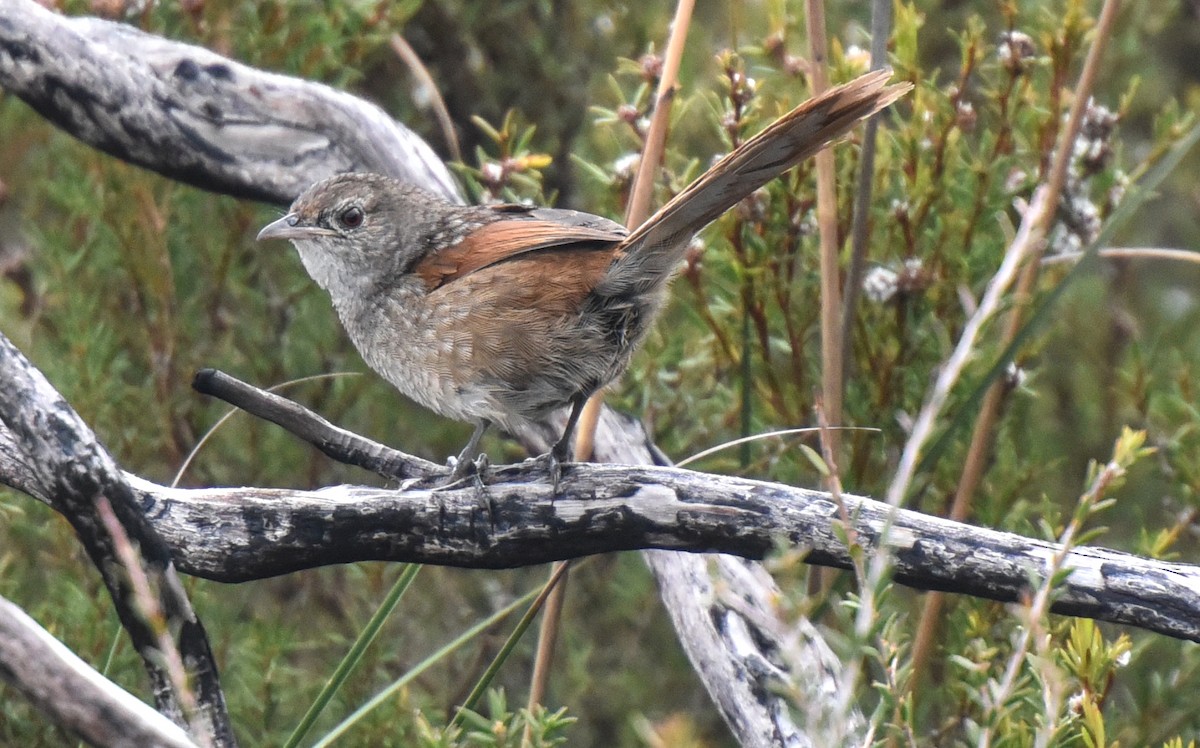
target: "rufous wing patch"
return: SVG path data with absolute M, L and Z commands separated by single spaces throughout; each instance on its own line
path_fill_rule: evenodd
M 612 231 L 539 219 L 502 220 L 484 225 L 456 244 L 430 253 L 414 266 L 412 272 L 421 278 L 427 291 L 431 291 L 481 269 L 523 254 L 539 250 L 577 245 L 581 248 L 607 249 L 623 239 L 623 235 Z

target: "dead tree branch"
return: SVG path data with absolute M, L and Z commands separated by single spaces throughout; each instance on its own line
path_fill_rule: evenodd
M 488 470 L 482 486 L 467 482 L 460 486 L 429 488 L 427 478 L 410 478 L 397 489 L 342 485 L 315 491 L 247 488 L 169 489 L 125 474 L 137 500 L 184 572 L 233 583 L 331 564 L 365 560 L 404 561 L 473 568 L 509 568 L 615 551 L 649 549 L 731 554 L 757 560 L 781 545 L 805 548 L 808 563 L 850 569 L 850 555 L 835 529 L 839 513 L 834 499 L 825 492 L 672 468 L 584 463 L 567 466 L 557 495 L 533 464 L 501 466 Z M 953 592 L 1002 601 L 1017 601 L 1045 572 L 1058 544 L 903 510 L 866 498 L 844 495 L 855 535 L 870 553 L 879 553 L 883 528 L 890 523 L 886 549 L 894 557 L 895 580 L 910 587 Z M 1132 626 L 1200 642 L 1200 566 L 1148 559 L 1102 548 L 1078 547 L 1070 552 L 1066 566 L 1071 569 L 1052 608 L 1057 612 Z M 26 398 L 27 405 L 41 409 L 46 405 Z M 375 444 L 378 454 L 395 451 Z
M 57 724 L 91 744 L 117 748 L 193 748 L 197 746 L 180 727 L 94 670 L 10 601 L 0 597 L 0 676 Z
M 203 49 L 153 36 L 126 25 L 88 17 L 66 17 L 52 13 L 31 0 L 0 0 L 0 85 L 69 134 L 116 157 L 207 190 L 286 205 L 313 181 L 345 171 L 376 171 L 415 183 L 454 200 L 460 199 L 452 178 L 428 145 L 373 104 L 326 86 L 257 70 Z
M 0 334 L 0 423 L 4 427 L 0 439 L 0 476 L 13 477 L 15 486 L 45 501 L 69 521 L 112 596 L 118 616 L 149 672 L 157 708 L 179 725 L 189 725 L 203 743 L 219 746 L 235 745 L 216 666 L 204 629 L 193 611 L 171 561 L 172 552 L 143 512 L 139 496 L 85 423 L 7 338 Z M 158 635 L 163 626 L 183 663 L 194 694 L 182 692 L 179 678 L 173 679 Z M 145 600 L 139 598 L 130 577 L 134 572 L 147 579 L 154 596 L 151 602 L 161 619 L 151 621 Z M 140 561 L 140 569 L 130 569 L 121 563 L 118 544 L 128 545 L 131 540 L 138 550 L 131 555 Z M 119 539 L 106 527 L 102 513 L 110 509 L 123 533 Z M 195 709 L 187 709 L 194 697 Z

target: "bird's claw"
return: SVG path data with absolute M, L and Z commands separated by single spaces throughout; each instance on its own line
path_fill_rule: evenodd
M 483 479 L 491 465 L 486 453 L 481 453 L 474 459 L 463 459 L 452 456 L 447 459 L 447 465 L 451 470 L 448 476 L 438 488 L 445 489 L 456 486 L 467 478 L 472 478 L 478 490 L 483 492 L 484 486 Z
M 545 472 L 552 487 L 552 497 L 558 494 L 564 466 L 569 460 L 567 456 L 559 454 L 559 450 L 553 449 L 543 454 L 526 460 L 525 464 L 529 465 L 535 469 Z

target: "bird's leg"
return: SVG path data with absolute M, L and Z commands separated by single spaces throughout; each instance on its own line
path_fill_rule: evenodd
M 571 398 L 571 410 L 562 436 L 553 446 L 547 456 L 548 462 L 547 467 L 554 494 L 558 494 L 558 486 L 562 471 L 562 464 L 571 461 L 571 439 L 587 399 L 583 394 L 577 394 Z
M 477 462 L 479 444 L 490 423 L 487 419 L 482 419 L 476 423 L 474 432 L 466 445 L 457 457 L 452 471 L 447 482 L 452 484 L 465 477 L 472 472 L 478 474 L 479 468 L 486 464 L 486 456 L 483 463 Z

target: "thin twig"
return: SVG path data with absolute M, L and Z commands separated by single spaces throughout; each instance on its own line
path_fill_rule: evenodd
M 528 697 L 528 706 L 530 710 L 543 701 L 558 637 L 571 561 L 562 561 L 554 565 L 542 595 L 545 603 L 539 628 L 539 635 Z M 531 734 L 532 726 L 526 724 L 526 736 Z
M 823 427 L 812 427 L 783 429 L 763 432 L 723 442 L 703 450 L 675 463 L 674 466 L 681 468 L 711 455 L 732 447 L 764 439 L 816 432 L 823 430 L 831 430 L 845 431 L 850 430 L 880 433 L 881 429 L 870 427 L 832 427 L 827 425 Z
M 663 60 L 663 66 L 656 93 L 654 107 L 646 134 L 642 153 L 626 213 L 625 226 L 632 231 L 649 217 L 657 171 L 663 157 L 671 107 L 676 90 L 679 69 L 695 0 L 680 0 L 677 6 Z M 594 434 L 603 400 L 602 391 L 589 398 L 582 413 L 576 434 L 575 456 L 577 460 L 588 460 L 592 454 Z
M 1149 247 L 1111 247 L 1097 250 L 1097 256 L 1106 259 L 1137 260 L 1158 260 L 1200 264 L 1200 251 L 1171 248 Z M 1083 250 L 1082 251 L 1065 252 L 1043 257 L 1040 262 L 1043 267 L 1053 265 L 1078 262 L 1087 254 Z
M 820 248 L 819 268 L 821 293 L 820 318 L 821 322 L 822 398 L 825 414 L 831 424 L 841 425 L 843 409 L 843 356 L 841 344 L 842 314 L 838 231 L 834 156 L 831 149 L 826 148 L 816 154 L 814 166 L 817 182 L 817 219 Z M 810 50 L 810 78 L 813 96 L 821 95 L 829 86 L 827 67 L 828 48 L 823 0 L 806 0 L 806 16 Z M 830 449 L 836 454 L 840 449 L 840 439 L 836 433 L 831 433 Z
M 879 118 L 877 114 L 867 120 L 864 130 L 858 176 L 854 198 L 851 234 L 851 255 L 843 290 L 842 326 L 840 343 L 842 350 L 842 373 L 844 382 L 849 363 L 856 306 L 860 295 L 862 280 L 865 271 L 869 223 L 869 210 L 872 196 Z M 887 62 L 887 41 L 890 35 L 892 20 L 892 6 L 890 0 L 872 0 L 871 35 L 871 70 L 883 69 Z
M 932 432 L 934 421 L 944 405 L 950 391 L 975 350 L 976 340 L 983 326 L 999 309 L 1008 288 L 1012 285 L 1023 262 L 1032 252 L 1034 225 L 1045 211 L 1046 190 L 1044 186 L 1037 189 L 1031 203 L 1027 206 L 1024 219 L 999 268 L 989 283 L 983 299 L 965 326 L 957 346 L 941 370 L 915 422 L 887 496 L 888 504 L 898 508 L 901 504 L 914 473 L 921 448 Z M 914 642 L 912 684 L 918 683 L 922 670 L 931 650 L 943 601 L 939 593 L 934 592 L 926 597 L 920 626 Z M 999 410 L 987 410 L 986 399 L 981 419 Z M 1000 390 L 989 389 L 989 398 Z
M 838 511 L 838 517 L 843 526 L 848 545 L 852 548 L 860 546 L 853 524 L 853 520 L 847 508 L 842 492 L 842 485 L 835 454 L 832 447 L 831 433 L 833 429 L 829 424 L 821 403 L 819 401 L 814 408 L 819 426 L 820 444 L 823 459 L 827 470 L 826 483 Z M 851 553 L 855 574 L 861 588 L 866 582 L 865 569 L 860 555 Z
M 423 93 L 429 97 L 429 102 L 442 133 L 443 138 L 453 160 L 459 162 L 463 160 L 457 135 L 447 108 L 439 89 L 422 60 L 402 36 L 394 33 L 389 40 L 393 50 L 414 76 Z
M 976 311 L 968 320 L 954 350 L 942 367 L 914 423 L 886 498 L 891 506 L 901 506 L 911 482 L 921 450 L 931 435 L 935 421 L 963 370 L 976 351 L 976 343 L 983 326 L 1000 310 L 1006 292 L 1017 279 L 1018 272 L 1040 238 L 1036 227 L 1047 212 L 1048 188 L 1044 186 L 1038 188 L 1026 209 L 1024 219 L 999 268 L 992 278 Z
M 1057 208 L 1066 179 L 1073 145 L 1089 101 L 1101 54 L 1114 20 L 1119 0 L 1106 0 L 1096 30 L 1095 38 L 1077 85 L 1067 124 L 1060 132 L 1047 182 L 1038 191 L 1026 212 L 1019 231 L 1005 259 L 1005 264 L 1015 255 L 1022 261 L 1027 255 L 1034 261 L 1025 266 L 1015 291 L 1014 306 L 1005 329 L 1004 340 L 1011 341 L 1020 330 L 1023 320 L 1022 311 L 1027 305 L 1037 274 L 1038 262 L 1045 250 L 1044 239 Z M 907 492 L 920 451 L 932 430 L 932 423 L 944 403 L 949 388 L 957 379 L 967 355 L 974 350 L 973 341 L 978 328 L 970 329 L 986 304 L 981 303 L 980 308 L 968 323 L 958 346 L 943 370 L 915 424 L 896 475 L 888 491 L 888 502 L 898 506 Z M 995 282 L 1000 276 L 999 271 L 988 289 L 988 295 L 996 288 Z M 966 351 L 963 345 L 969 337 L 972 344 Z M 991 390 L 1004 386 L 999 381 Z
M 111 538 L 113 550 L 134 592 L 131 598 L 135 609 L 148 629 L 153 632 L 162 666 L 169 679 L 193 739 L 207 748 L 213 746 L 212 737 L 198 718 L 198 702 L 189 682 L 182 656 L 169 630 L 168 622 L 140 558 L 107 498 L 102 495 L 96 498 L 96 513 Z
M 1097 25 L 1092 46 L 1089 50 L 1077 86 L 1066 126 L 1060 132 L 1046 185 L 1047 197 L 1046 209 L 1037 215 L 1032 249 L 1034 261 L 1029 263 L 1022 274 L 1014 295 L 1014 304 L 1003 333 L 1002 346 L 1013 340 L 1021 329 L 1045 248 L 1044 239 L 1057 208 L 1066 180 L 1074 143 L 1088 105 L 1103 51 L 1119 9 L 1119 0 L 1105 0 Z M 1004 391 L 1004 382 L 996 381 L 990 388 L 972 437 L 963 473 L 950 515 L 965 517 L 969 511 L 974 492 L 980 482 Z
M 1084 523 L 1111 485 L 1125 473 L 1125 466 L 1116 457 L 1099 470 L 1079 501 L 1073 517 L 1059 538 L 1059 547 L 1050 560 L 1043 579 L 1025 611 L 1026 625 L 1022 627 L 1018 641 L 1009 658 L 1002 681 L 996 689 L 986 690 L 989 706 L 983 722 L 984 727 L 978 742 L 979 748 L 989 748 L 992 740 L 992 725 L 987 723 L 997 718 L 998 711 L 1004 708 L 1013 692 L 1019 674 L 1035 636 L 1041 629 L 1041 623 L 1049 611 L 1053 593 L 1061 580 L 1056 580 L 1057 575 L 1065 566 L 1066 559 L 1075 546 L 1076 538 L 1083 528 Z

